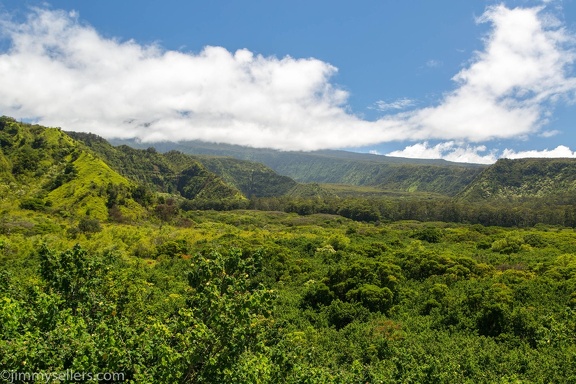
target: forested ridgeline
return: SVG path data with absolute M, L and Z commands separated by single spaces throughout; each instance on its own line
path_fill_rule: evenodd
M 421 159 L 399 158 L 371 154 L 329 150 L 306 152 L 280 151 L 269 149 L 242 147 L 235 145 L 208 143 L 196 141 L 174 143 L 168 142 L 153 143 L 160 152 L 178 151 L 197 156 L 202 159 L 202 155 L 226 157 L 247 160 L 264 164 L 280 174 L 288 176 L 299 182 L 306 183 L 327 183 L 377 187 L 382 189 L 409 192 L 424 192 L 437 193 L 451 196 L 455 195 L 468 185 L 486 166 L 477 164 L 456 163 L 435 159 Z M 131 140 L 113 140 L 114 143 L 125 144 L 138 148 L 145 148 L 146 144 Z
M 394 183 L 382 187 L 326 184 L 300 184 L 286 176 L 281 176 L 262 164 L 225 157 L 193 156 L 174 151 L 160 153 L 151 147 L 144 150 L 123 146 L 115 147 L 94 134 L 63 132 L 58 129 L 28 125 L 3 117 L 0 123 L 0 178 L 4 180 L 3 189 L 11 198 L 13 203 L 29 209 L 55 213 L 62 216 L 87 215 L 102 220 L 112 219 L 121 222 L 147 217 L 176 213 L 180 210 L 210 209 L 225 210 L 245 208 L 294 212 L 304 215 L 315 213 L 337 214 L 355 220 L 373 222 L 404 220 L 437 221 L 506 226 L 529 226 L 541 224 L 576 226 L 576 161 L 569 159 L 538 159 L 502 160 L 487 168 L 447 165 L 410 163 L 405 165 L 415 169 L 416 178 L 438 186 L 456 177 L 444 175 L 450 169 L 479 171 L 476 177 L 452 197 L 436 193 L 421 192 L 417 182 L 412 193 Z M 350 155 L 354 161 L 367 161 L 361 154 Z M 432 168 L 441 174 L 429 173 Z M 378 172 L 387 173 L 385 167 Z

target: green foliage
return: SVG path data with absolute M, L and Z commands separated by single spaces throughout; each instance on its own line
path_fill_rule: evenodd
M 507 254 L 515 253 L 520 251 L 522 243 L 522 239 L 518 238 L 510 237 L 506 237 L 508 238 L 501 239 L 494 241 L 491 247 L 492 251 Z
M 331 302 L 329 306 L 325 310 L 329 324 L 340 330 L 355 321 L 366 321 L 369 317 L 369 309 L 363 303 L 357 302 L 350 303 L 348 302 L 343 302 L 337 299 Z
M 576 217 L 570 198 L 562 197 L 549 206 L 530 199 L 520 202 L 465 203 L 436 195 L 378 194 L 368 187 L 358 196 L 353 189 L 309 185 L 309 195 L 243 198 L 239 192 L 249 184 L 251 163 L 212 158 L 212 165 L 221 168 L 216 175 L 196 159 L 175 151 L 165 156 L 156 151 L 113 147 L 97 136 L 80 134 L 86 145 L 57 130 L 0 119 L 0 366 L 6 370 L 38 372 L 123 372 L 127 383 L 204 382 L 246 383 L 485 382 L 574 382 L 576 378 L 576 250 L 573 227 L 562 227 Z M 34 170 L 20 164 L 21 173 L 13 173 L 14 156 L 27 152 L 40 160 Z M 541 174 L 538 162 L 527 162 L 526 177 Z M 550 162 L 547 174 L 566 172 L 563 162 Z M 283 184 L 257 187 L 260 194 L 276 193 Z M 503 164 L 510 177 L 516 175 L 516 162 Z M 510 181 L 517 188 L 525 188 L 522 176 Z
M 39 251 L 40 267 L 40 275 L 45 281 L 50 291 L 59 295 L 63 300 L 64 305 L 72 309 L 75 314 L 79 306 L 90 305 L 86 303 L 94 304 L 96 298 L 93 294 L 96 285 L 100 283 L 101 275 L 106 269 L 100 259 L 88 257 L 87 252 L 77 245 L 70 250 L 63 252 L 55 252 L 50 250 L 46 245 L 42 245 Z
M 267 149 L 260 149 L 200 142 L 183 142 L 179 143 L 158 143 L 157 148 L 162 151 L 178 150 L 183 153 L 233 157 L 240 159 L 260 162 L 280 174 L 290 177 L 299 182 L 347 184 L 361 186 L 377 186 L 384 189 L 409 192 L 422 191 L 454 195 L 460 191 L 483 170 L 483 166 L 451 163 L 439 160 L 400 159 L 374 155 L 337 151 L 295 152 L 284 152 Z M 129 142 L 133 146 L 138 146 L 136 142 Z
M 545 198 L 548 205 L 552 200 L 562 202 L 567 201 L 573 203 L 574 182 L 576 181 L 576 162 L 572 159 L 500 159 L 492 166 L 483 171 L 481 174 L 457 196 L 465 201 L 476 201 L 482 199 L 488 199 L 493 201 L 510 200 L 521 202 L 528 199 L 540 199 Z
M 398 291 L 398 284 L 403 278 L 401 269 L 396 265 L 369 259 L 361 262 L 356 261 L 348 265 L 338 267 L 329 272 L 327 282 L 328 286 L 340 300 L 348 302 L 356 302 L 360 303 L 370 310 L 384 312 L 394 303 L 394 293 Z
M 184 344 L 192 347 L 183 351 L 184 374 L 180 379 L 187 382 L 231 382 L 242 381 L 242 377 L 258 374 L 258 368 L 269 369 L 268 367 L 256 367 L 243 364 L 241 371 L 238 362 L 248 353 L 258 355 L 266 354 L 267 350 L 261 343 L 261 337 L 271 315 L 273 292 L 259 285 L 254 284 L 252 280 L 261 268 L 261 253 L 257 252 L 249 255 L 243 255 L 239 250 L 233 249 L 225 256 L 216 252 L 195 258 L 188 279 L 192 291 L 187 300 L 188 309 L 182 312 L 175 331 L 182 335 Z
M 100 232 L 102 229 L 99 220 L 94 218 L 87 217 L 83 217 L 79 222 L 78 226 L 78 230 L 83 233 L 93 233 Z
M 576 351 L 573 330 L 576 325 L 570 306 L 576 293 L 576 268 L 571 229 L 532 228 L 524 230 L 412 222 L 381 224 L 357 223 L 331 215 L 300 216 L 278 212 L 239 211 L 235 212 L 189 211 L 192 226 L 176 227 L 143 222 L 137 225 L 107 223 L 98 233 L 78 234 L 75 247 L 63 234 L 25 236 L 21 234 L 0 235 L 0 364 L 8 369 L 116 371 L 126 373 L 127 382 L 325 382 L 400 381 L 475 382 L 517 379 L 527 381 L 570 381 L 575 375 L 573 360 L 565 358 Z M 519 252 L 507 254 L 475 247 L 478 240 L 490 243 L 503 239 L 525 240 Z M 431 227 L 443 233 L 440 244 L 416 239 L 414 233 L 426 233 Z M 28 211 L 35 216 L 49 212 Z
M 370 310 L 383 312 L 391 306 L 394 296 L 391 290 L 387 287 L 382 287 L 372 284 L 361 284 L 358 288 L 352 289 L 346 292 L 346 297 L 349 301 L 358 302 Z
M 187 254 L 190 252 L 190 247 L 187 241 L 183 239 L 174 240 L 166 241 L 156 247 L 156 252 L 159 257 L 164 256 L 175 257 Z
M 427 227 L 418 231 L 411 235 L 413 238 L 431 243 L 438 243 L 442 240 L 443 235 L 442 231 L 438 228 L 434 227 Z
M 12 172 L 16 175 L 19 175 L 36 169 L 38 164 L 40 161 L 40 156 L 37 150 L 33 149 L 31 146 L 24 144 L 13 154 Z
M 51 205 L 51 203 L 42 199 L 38 198 L 30 198 L 21 201 L 19 206 L 22 209 L 37 211 L 42 211 L 46 210 L 47 207 Z
M 330 305 L 335 298 L 335 295 L 325 283 L 321 282 L 313 282 L 308 285 L 307 289 L 303 296 L 302 301 L 304 307 L 309 307 L 317 309 L 321 306 L 326 306 Z

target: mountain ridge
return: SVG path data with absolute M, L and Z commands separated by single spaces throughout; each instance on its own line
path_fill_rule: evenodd
M 522 159 L 501 159 L 491 166 L 482 171 L 477 178 L 458 194 L 456 198 L 463 201 L 488 201 L 497 200 L 520 201 L 528 199 L 539 199 L 543 198 L 565 200 L 566 198 L 573 199 L 570 195 L 574 195 L 576 191 L 576 159 L 566 158 L 526 158 Z
M 56 210 L 65 215 L 92 215 L 104 220 L 114 209 L 127 218 L 145 215 L 145 207 L 154 194 L 163 194 L 185 200 L 187 209 L 203 209 L 207 208 L 230 209 L 248 207 L 251 198 L 315 199 L 366 198 L 422 199 L 435 198 L 450 199 L 455 203 L 479 202 L 520 203 L 529 200 L 551 201 L 564 205 L 576 202 L 576 159 L 502 159 L 492 166 L 471 165 L 455 163 L 398 163 L 398 158 L 391 164 L 375 155 L 325 151 L 314 153 L 293 153 L 265 150 L 277 164 L 284 162 L 284 169 L 295 168 L 307 183 L 300 183 L 262 163 L 217 155 L 197 154 L 191 155 L 173 150 L 163 153 L 152 147 L 137 149 L 124 144 L 117 146 L 94 134 L 62 131 L 58 129 L 20 123 L 3 116 L 0 120 L 0 178 L 4 181 L 2 188 L 13 200 L 32 208 Z M 247 157 L 259 153 L 237 146 L 225 146 L 220 148 L 233 148 Z
M 164 142 L 158 143 L 148 143 L 161 152 L 173 150 L 195 155 L 225 156 L 262 163 L 279 173 L 302 183 L 315 183 L 346 184 L 360 186 L 373 186 L 386 190 L 397 190 L 405 192 L 431 192 L 453 196 L 462 190 L 486 166 L 478 164 L 455 163 L 436 159 L 415 159 L 388 157 L 380 155 L 366 154 L 335 150 L 328 150 L 308 152 L 280 151 L 269 149 L 243 147 L 237 145 L 208 143 L 196 141 L 175 143 Z M 143 147 L 145 144 L 134 141 L 112 140 L 112 143 Z

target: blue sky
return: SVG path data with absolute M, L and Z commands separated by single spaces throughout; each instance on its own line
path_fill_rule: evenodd
M 180 1 L 29 1 L 0 0 L 0 85 L 0 114 L 70 130 L 89 131 L 108 137 L 137 137 L 145 141 L 194 139 L 291 150 L 338 148 L 408 157 L 445 158 L 449 160 L 490 163 L 500 157 L 575 156 L 576 144 L 575 115 L 576 1 L 383 1 Z

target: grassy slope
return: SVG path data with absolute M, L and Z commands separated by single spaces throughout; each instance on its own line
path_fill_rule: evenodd
M 145 210 L 129 197 L 129 191 L 135 184 L 113 170 L 81 143 L 77 142 L 59 129 L 19 123 L 4 116 L 0 122 L 0 139 L 2 143 L 0 162 L 4 164 L 4 168 L 2 188 L 3 192 L 2 206 L 14 208 L 28 203 L 28 215 L 30 209 L 56 212 L 65 217 L 82 217 L 87 215 L 100 220 L 107 220 L 110 204 L 108 190 L 114 188 L 120 192 L 121 198 L 118 205 L 120 212 L 128 218 L 135 218 L 143 216 Z
M 71 136 L 84 142 L 101 155 L 116 169 L 126 176 L 143 183 L 154 184 L 159 191 L 170 192 L 178 191 L 183 194 L 181 175 L 190 175 L 200 186 L 207 182 L 204 197 L 217 197 L 221 194 L 223 199 L 232 196 L 239 196 L 239 192 L 246 197 L 311 196 L 324 196 L 328 192 L 318 190 L 318 187 L 309 187 L 300 185 L 289 177 L 280 175 L 270 168 L 261 163 L 229 157 L 219 156 L 212 156 L 194 153 L 190 155 L 174 150 L 159 154 L 154 148 L 136 149 L 123 145 L 114 147 L 103 139 L 95 135 L 82 133 L 68 132 Z M 225 186 L 232 188 L 226 192 Z M 188 189 L 197 189 L 190 185 Z
M 108 216 L 108 199 L 106 195 L 106 189 L 109 184 L 115 185 L 127 191 L 135 185 L 127 179 L 111 169 L 109 166 L 100 159 L 89 153 L 83 152 L 73 163 L 78 173 L 77 177 L 50 192 L 47 197 L 53 204 L 54 209 L 78 216 L 87 215 L 92 216 L 101 220 L 106 220 Z M 129 213 L 132 217 L 144 215 L 144 209 L 134 202 L 130 201 L 123 213 Z

